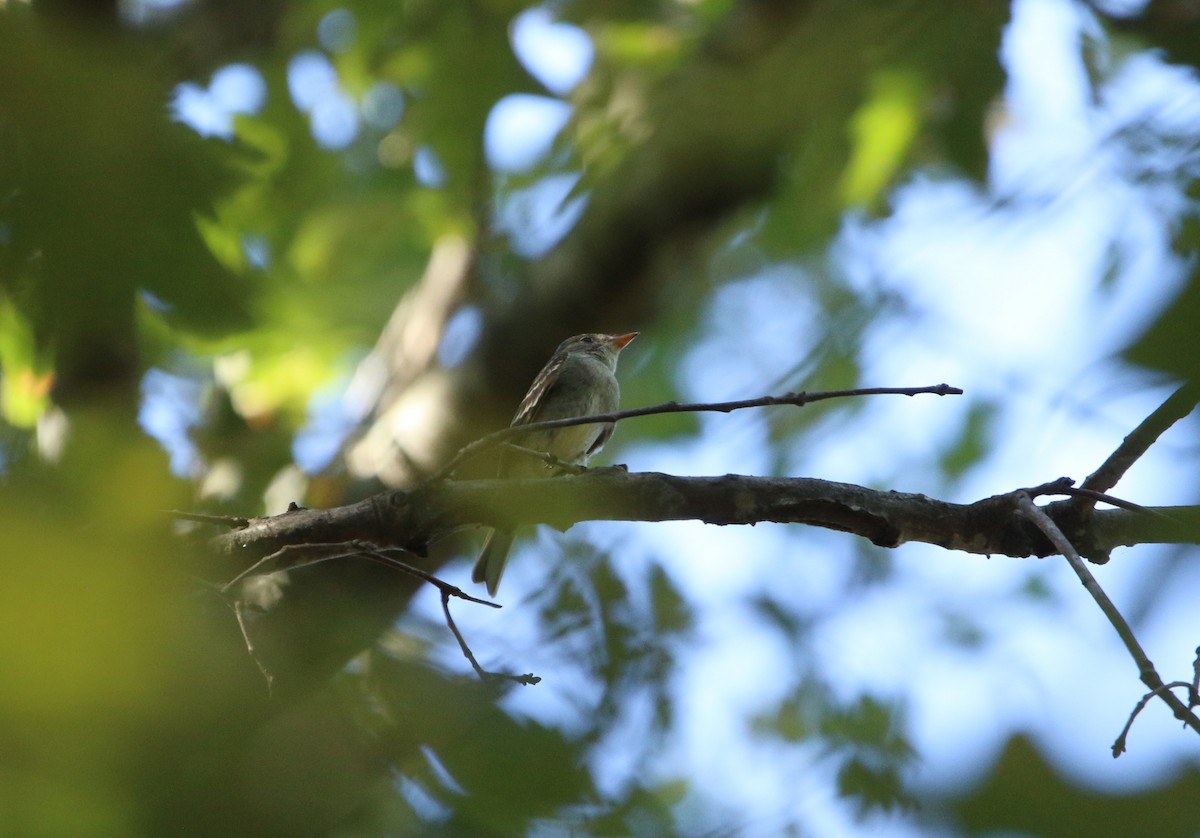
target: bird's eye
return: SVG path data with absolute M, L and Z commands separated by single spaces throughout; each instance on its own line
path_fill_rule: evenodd
M 595 341 L 594 337 L 590 335 L 587 335 L 582 338 L 583 343 L 594 343 Z

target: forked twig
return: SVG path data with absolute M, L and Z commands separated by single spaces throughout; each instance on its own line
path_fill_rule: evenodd
M 495 608 L 502 608 L 499 604 L 470 596 L 457 587 L 452 585 L 421 569 L 389 556 L 378 550 L 373 550 L 362 553 L 367 557 L 415 576 L 437 587 L 441 593 L 442 608 L 448 625 L 459 645 L 461 650 L 479 677 L 483 680 L 504 679 L 527 685 L 539 683 L 541 678 L 532 674 L 517 675 L 486 670 L 481 667 L 454 621 L 449 608 L 449 599 L 455 597 Z
M 438 588 L 441 594 L 443 611 L 448 625 L 464 655 L 480 678 L 484 680 L 505 679 L 528 685 L 540 682 L 541 678 L 531 674 L 517 675 L 486 670 L 480 666 L 453 619 L 449 607 L 449 599 L 453 597 L 494 608 L 502 608 L 500 604 L 474 597 L 429 572 L 387 554 L 401 548 L 382 548 L 367 542 L 350 541 L 326 544 L 288 545 L 261 559 L 222 587 L 220 592 L 227 594 L 231 587 L 253 573 L 260 572 L 265 565 L 286 560 L 286 569 L 293 569 L 333 559 L 360 556 L 413 576 Z M 244 620 L 242 603 L 235 600 L 233 607 L 247 650 L 271 688 L 273 677 L 258 655 Z
M 222 593 L 227 593 L 234 586 L 250 575 L 265 572 L 264 568 L 270 565 L 276 565 L 275 571 L 290 570 L 322 562 L 361 554 L 376 549 L 376 545 L 364 542 L 349 541 L 329 543 L 293 544 L 285 545 L 278 550 L 262 558 L 230 580 L 221 589 Z
M 530 673 L 519 675 L 492 671 L 483 669 L 474 656 L 454 621 L 449 610 L 449 604 L 450 594 L 444 590 L 441 597 L 442 607 L 447 623 L 459 644 L 461 650 L 480 678 L 484 680 L 502 679 L 515 681 L 524 685 L 532 685 L 540 682 L 541 678 Z
M 1137 716 L 1147 705 L 1152 698 L 1162 695 L 1171 689 L 1184 688 L 1190 689 L 1192 685 L 1182 680 L 1163 685 L 1148 692 L 1138 701 L 1119 735 L 1112 745 L 1113 756 L 1116 758 L 1127 749 L 1126 744 L 1127 737 Z

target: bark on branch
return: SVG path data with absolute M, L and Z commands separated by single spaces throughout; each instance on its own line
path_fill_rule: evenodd
M 887 548 L 918 541 L 978 555 L 1045 556 L 1058 553 L 1044 535 L 1027 520 L 1013 514 L 1023 489 L 967 504 L 950 503 L 923 496 L 816 479 L 744 476 L 684 477 L 658 473 L 629 473 L 620 468 L 606 468 L 580 475 L 528 480 L 443 481 L 417 489 L 383 492 L 356 504 L 329 509 L 297 509 L 275 516 L 255 519 L 214 539 L 214 547 L 250 563 L 287 545 L 359 541 L 424 553 L 430 544 L 463 527 L 545 524 L 563 530 L 583 520 L 669 521 L 696 520 L 719 525 L 769 522 L 803 524 L 845 531 Z M 1126 509 L 1097 510 L 1088 533 L 1076 537 L 1081 555 L 1103 557 L 1114 547 L 1149 542 L 1200 543 L 1200 507 L 1175 507 L 1140 512 Z M 1055 501 L 1043 507 L 1052 520 L 1070 513 L 1069 501 Z

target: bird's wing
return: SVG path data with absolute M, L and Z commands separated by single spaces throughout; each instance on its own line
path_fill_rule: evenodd
M 528 424 L 539 420 L 540 408 L 548 401 L 543 398 L 556 385 L 568 357 L 564 355 L 557 355 L 550 360 L 535 379 L 534 383 L 524 397 L 511 423 L 512 426 Z

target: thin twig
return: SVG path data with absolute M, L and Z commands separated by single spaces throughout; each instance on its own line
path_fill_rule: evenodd
M 502 608 L 500 604 L 474 597 L 428 572 L 387 554 L 401 548 L 381 548 L 366 542 L 349 541 L 335 544 L 287 545 L 255 563 L 222 587 L 222 593 L 227 593 L 232 586 L 268 563 L 277 562 L 292 553 L 300 554 L 299 560 L 288 561 L 288 570 L 338 558 L 360 556 L 403 572 L 435 586 L 439 589 L 446 620 L 463 653 L 482 680 L 505 679 L 528 685 L 539 683 L 541 679 L 533 674 L 517 675 L 484 670 L 478 663 L 450 614 L 449 599 L 453 597 L 494 608 Z M 269 691 L 274 678 L 259 657 L 245 623 L 241 603 L 235 600 L 233 607 L 247 650 L 267 682 Z
M 290 553 L 317 553 L 317 557 L 307 556 L 301 561 L 292 562 L 277 570 L 301 567 L 336 558 L 357 554 L 362 550 L 348 549 L 347 545 L 358 545 L 354 541 L 336 544 L 287 545 L 260 560 L 223 585 L 219 587 L 219 593 L 233 611 L 248 654 L 255 663 L 266 682 L 269 696 L 273 691 L 274 676 L 260 657 L 254 644 L 245 617 L 245 605 L 241 599 L 229 595 L 231 588 L 246 577 L 252 575 L 266 564 L 279 561 Z
M 1018 492 L 1018 509 L 1043 532 L 1055 547 L 1067 560 L 1083 584 L 1115 629 L 1137 665 L 1142 682 L 1156 695 L 1160 696 L 1174 711 L 1175 716 L 1200 734 L 1200 719 L 1170 691 L 1165 689 L 1162 680 L 1126 621 L 1087 568 L 1086 563 L 1052 519 L 1042 510 L 1034 504 L 1028 493 Z M 1113 749 L 1115 758 L 1124 750 L 1124 738 L 1119 738 Z
M 167 513 L 174 517 L 197 522 L 223 526 L 233 529 L 244 529 L 249 526 L 250 519 L 239 516 L 216 515 L 178 510 L 167 510 Z
M 479 677 L 485 681 L 496 679 L 511 680 L 524 685 L 531 685 L 539 683 L 541 678 L 530 673 L 519 675 L 489 671 L 482 668 L 474 656 L 454 621 L 449 608 L 449 601 L 450 595 L 447 591 L 443 590 L 441 598 L 443 610 L 447 623 L 459 644 L 461 650 L 472 666 Z
M 711 403 L 688 403 L 668 402 L 657 405 L 578 417 L 571 417 L 512 426 L 488 434 L 464 446 L 446 464 L 431 475 L 425 483 L 431 483 L 446 478 L 461 462 L 482 449 L 495 445 L 510 438 L 536 431 L 588 424 L 611 423 L 642 416 L 674 413 L 719 412 L 726 413 L 741 409 L 778 405 L 804 406 L 811 403 L 836 398 L 873 395 L 900 395 L 913 396 L 921 394 L 946 395 L 962 395 L 962 389 L 943 384 L 911 388 L 893 388 L 885 387 L 852 389 L 811 393 L 799 392 L 734 401 Z
M 481 680 L 486 681 L 496 679 L 510 680 L 526 685 L 538 684 L 541 678 L 530 673 L 521 675 L 484 670 L 476 659 L 452 617 L 449 606 L 450 597 L 455 597 L 495 608 L 501 607 L 498 603 L 482 600 L 466 594 L 459 588 L 443 581 L 428 572 L 386 555 L 382 551 L 374 550 L 363 553 L 367 557 L 408 573 L 432 584 L 440 590 L 443 611 L 447 624 L 457 641 L 461 650 Z
M 1018 502 L 1021 512 L 1038 527 L 1054 546 L 1056 550 L 1066 558 L 1088 591 L 1117 631 L 1123 642 L 1142 672 L 1154 672 L 1154 668 L 1125 620 L 1090 572 L 1074 547 L 1048 515 L 1033 503 L 1028 494 L 1018 493 Z M 1150 686 L 1155 689 L 1161 682 L 1160 678 L 1158 683 Z
M 1098 491 L 1074 487 L 1074 481 L 1067 477 L 1062 477 L 1053 481 L 1022 490 L 1028 494 L 1032 499 L 1043 496 L 1052 495 L 1062 495 L 1079 498 L 1084 498 L 1097 502 L 1102 502 L 1120 508 L 1156 517 L 1165 520 L 1178 523 L 1177 519 L 1162 512 Z
M 1200 647 L 1196 648 L 1196 657 L 1193 663 L 1193 668 L 1194 676 L 1190 688 L 1189 705 L 1189 709 L 1200 705 Z
M 244 610 L 244 604 L 239 600 L 233 600 L 232 606 L 247 652 L 258 668 L 266 683 L 268 696 L 273 695 L 274 676 L 262 661 L 252 640 L 245 621 Z
M 1179 688 L 1190 688 L 1188 682 L 1178 681 L 1165 684 L 1147 693 L 1138 701 L 1119 735 L 1112 745 L 1114 759 L 1126 750 L 1126 743 L 1127 737 L 1138 714 L 1142 711 L 1152 698 L 1172 689 Z
M 1103 464 L 1084 480 L 1080 487 L 1085 490 L 1105 492 L 1113 487 L 1125 473 L 1157 440 L 1167 429 L 1190 413 L 1200 401 L 1200 386 L 1190 383 L 1179 388 L 1129 434 Z M 1081 503 L 1080 507 L 1087 508 L 1095 504 Z
M 295 569 L 326 561 L 357 555 L 378 548 L 373 544 L 355 541 L 328 543 L 296 544 L 285 545 L 278 550 L 262 558 L 226 583 L 221 589 L 222 593 L 227 593 L 232 587 L 245 578 L 261 571 L 264 566 L 276 563 L 275 571 Z M 290 558 L 294 553 L 297 558 Z
M 1068 488 L 1063 490 L 1062 494 L 1078 498 L 1088 499 L 1094 502 L 1102 502 L 1116 507 L 1151 516 L 1167 521 L 1179 523 L 1178 519 L 1164 513 L 1102 492 L 1081 488 Z
M 499 443 L 505 448 L 522 456 L 543 461 L 548 470 L 553 470 L 557 473 L 581 474 L 588 471 L 588 467 L 563 461 L 552 454 L 521 446 L 511 442 Z
M 444 581 L 430 573 L 393 557 L 386 555 L 384 550 L 377 549 L 363 550 L 359 553 L 369 559 L 386 565 L 416 577 L 435 586 L 442 592 L 443 596 L 451 596 L 475 603 L 498 609 L 503 607 L 497 603 L 480 599 L 467 594 L 459 588 Z M 401 549 L 399 548 L 387 548 L 388 552 Z
M 435 586 L 445 594 L 490 607 L 501 608 L 499 604 L 474 597 L 428 572 L 385 553 L 402 550 L 394 547 L 381 548 L 372 543 L 360 541 L 347 541 L 338 543 L 293 545 L 287 545 L 260 560 L 224 585 L 221 590 L 224 594 L 239 581 L 256 571 L 268 562 L 278 561 L 291 553 L 299 554 L 300 558 L 289 562 L 276 570 L 294 569 L 334 559 L 360 556 L 402 571 Z

